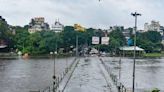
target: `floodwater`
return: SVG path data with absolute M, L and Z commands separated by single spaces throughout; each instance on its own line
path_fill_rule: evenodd
M 54 59 L 47 58 L 43 59 L 29 59 L 25 60 L 21 59 L 0 59 L 0 92 L 23 92 L 36 91 L 40 89 L 44 89 L 46 87 L 51 85 L 52 83 L 52 79 L 54 67 Z M 137 90 L 141 90 L 138 92 L 145 92 L 142 90 L 150 90 L 154 88 L 158 88 L 163 92 L 164 90 L 164 58 L 160 58 L 162 59 L 137 59 L 136 62 L 136 80 L 135 85 Z M 112 72 L 117 75 L 119 75 L 119 69 L 121 72 L 121 82 L 124 84 L 126 88 L 131 89 L 132 87 L 132 77 L 133 59 L 127 58 L 122 58 L 121 63 L 121 69 L 117 67 L 119 66 L 119 61 L 118 63 L 119 58 L 105 57 L 101 59 L 105 60 L 106 64 L 110 67 L 112 68 Z M 68 58 L 58 59 L 56 61 L 56 74 L 59 76 L 69 64 L 73 61 L 74 57 L 70 57 L 72 58 Z M 93 59 L 89 62 L 96 61 L 93 56 Z M 89 67 L 85 69 L 89 69 L 93 67 Z M 82 71 L 86 70 L 84 69 L 85 70 L 80 70 Z
M 84 58 L 81 58 L 75 70 L 64 91 L 65 92 L 110 92 L 110 88 L 108 86 L 104 76 L 103 71 L 100 67 L 101 61 L 100 63 L 99 59 L 96 57 L 92 58 L 88 58 L 87 62 Z
M 137 59 L 136 62 L 136 80 L 135 85 L 136 89 L 138 92 L 142 92 L 149 91 L 155 88 L 157 88 L 161 90 L 160 92 L 164 92 L 164 58 L 160 58 L 162 59 Z M 132 81 L 133 63 L 133 59 L 127 58 L 122 58 L 121 61 L 121 68 L 119 68 L 119 62 L 118 62 L 120 58 L 104 57 L 103 59 L 105 60 L 107 65 L 112 69 L 113 74 L 119 76 L 119 70 L 120 72 L 121 79 L 120 81 L 129 89 L 133 88 L 132 87 Z
M 21 59 L 0 59 L 0 92 L 23 92 L 36 91 L 44 89 L 46 87 L 51 85 L 53 80 L 52 81 L 52 77 L 54 72 L 54 60 L 52 57 L 51 59 L 49 58 L 43 59 L 45 58 L 39 59 L 26 59 L 26 60 L 19 58 Z M 67 65 L 68 66 L 74 59 L 74 57 L 69 57 L 71 58 L 56 59 L 56 73 L 58 77 L 62 72 L 63 72 Z

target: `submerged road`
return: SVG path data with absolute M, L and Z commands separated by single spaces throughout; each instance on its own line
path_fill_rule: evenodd
M 0 59 L 0 92 L 25 92 L 41 90 L 52 84 L 53 80 L 52 80 L 54 64 L 54 59 L 46 58 L 29 59 L 25 60 L 19 58 L 17 59 Z M 81 58 L 77 68 L 76 67 L 71 78 L 71 79 L 68 83 L 64 92 L 71 92 L 72 89 L 73 91 L 72 92 L 80 92 L 80 90 L 83 92 L 102 92 L 107 90 L 108 88 L 104 74 L 101 71 L 102 71 L 101 67 L 98 66 L 102 66 L 101 65 L 97 57 L 89 57 L 90 61 L 86 62 L 85 63 L 84 58 Z M 161 92 L 164 92 L 164 57 L 159 58 L 161 59 L 137 59 L 136 62 L 136 89 L 139 89 L 139 92 L 143 92 L 153 90 L 151 89 L 157 88 L 161 90 Z M 121 61 L 121 82 L 127 89 L 131 89 L 132 83 L 132 71 L 133 59 L 124 57 Z M 116 75 L 120 74 L 119 73 L 119 58 L 113 57 L 101 57 L 104 61 L 107 66 L 111 68 L 111 72 Z M 73 61 L 75 57 L 70 57 L 72 58 L 62 58 L 56 59 L 56 73 L 58 76 L 62 74 L 66 67 L 67 66 Z M 112 62 L 112 61 L 116 61 L 117 62 Z M 110 91 L 113 92 L 117 92 L 115 91 Z
M 107 82 L 103 73 L 100 64 L 101 66 L 101 63 L 98 58 L 99 57 L 94 57 L 96 58 L 81 58 L 78 65 L 77 66 L 74 72 L 65 89 L 64 92 L 110 92 L 109 89 Z

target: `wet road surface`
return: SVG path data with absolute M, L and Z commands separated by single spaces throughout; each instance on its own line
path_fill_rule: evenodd
M 86 62 L 83 57 L 83 59 L 80 59 L 79 63 L 74 72 L 73 75 L 68 83 L 64 92 L 109 92 L 109 87 L 108 89 L 107 83 L 104 77 L 100 68 L 100 63 L 101 63 L 97 57 L 93 57 L 95 58 L 89 58 L 88 62 L 87 60 Z

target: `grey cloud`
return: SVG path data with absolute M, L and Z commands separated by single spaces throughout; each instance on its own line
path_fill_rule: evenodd
M 79 23 L 85 26 L 90 27 L 103 27 L 107 28 L 111 25 L 125 25 L 127 28 L 128 26 L 132 27 L 134 23 L 134 18 L 129 14 L 132 12 L 137 11 L 143 14 L 139 19 L 138 23 L 140 28 L 143 28 L 143 24 L 150 21 L 154 19 L 161 21 L 161 24 L 164 24 L 164 13 L 162 13 L 164 1 L 160 0 L 103 0 L 100 2 L 97 0 L 45 0 L 0 0 L 0 7 L 1 5 L 0 11 L 1 15 L 5 17 L 9 22 L 10 24 L 19 25 L 23 25 L 27 24 L 30 20 L 30 18 L 37 16 L 41 16 L 45 17 L 47 21 L 51 24 L 55 21 L 56 18 L 60 18 L 61 22 L 67 25 L 70 24 Z

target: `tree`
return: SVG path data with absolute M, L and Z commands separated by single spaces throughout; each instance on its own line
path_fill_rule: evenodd
M 61 34 L 59 33 L 55 33 L 51 31 L 45 31 L 41 32 L 41 34 L 42 38 L 45 38 L 40 42 L 42 43 L 41 46 L 43 48 L 45 48 L 46 52 L 49 52 L 56 51 L 56 49 L 61 47 L 63 41 L 61 37 Z
M 85 34 L 88 36 L 85 36 L 87 40 L 88 45 L 90 46 L 92 42 L 92 37 L 94 34 L 95 29 L 91 28 L 88 29 L 87 28 Z
M 76 43 L 76 30 L 75 32 L 74 27 L 70 26 L 66 26 L 64 29 L 64 30 L 61 34 L 61 36 L 63 40 L 62 48 L 64 48 L 67 52 L 69 50 L 70 46 L 71 46 L 75 47 Z
M 162 38 L 159 32 L 155 31 L 149 31 L 147 32 L 143 32 L 145 33 L 141 34 L 141 39 L 149 40 L 154 43 L 161 42 Z
M 153 92 L 159 92 L 161 91 L 157 88 L 156 88 L 151 91 Z
M 28 45 L 28 42 L 27 42 L 29 38 L 27 37 L 31 34 L 28 33 L 28 30 L 23 28 L 24 27 L 17 26 L 12 28 L 15 29 L 16 33 L 16 34 L 13 39 L 14 39 L 15 49 L 18 49 L 19 51 L 23 51 L 24 47 Z
M 137 33 L 137 46 L 141 47 L 141 48 L 145 49 L 146 52 L 160 52 L 162 48 L 162 46 L 161 42 L 162 38 L 159 32 L 155 31 L 149 31 L 147 32 L 141 33 Z
M 9 27 L 6 21 L 0 20 L 0 39 L 7 39 L 8 38 L 10 34 L 9 29 Z
M 120 47 L 124 46 L 126 44 L 126 40 L 122 32 L 120 31 L 122 30 L 113 30 L 112 33 L 111 31 L 109 35 L 110 39 L 109 43 L 110 51 L 114 52 L 112 51 L 116 51 L 116 49 L 118 49 Z

